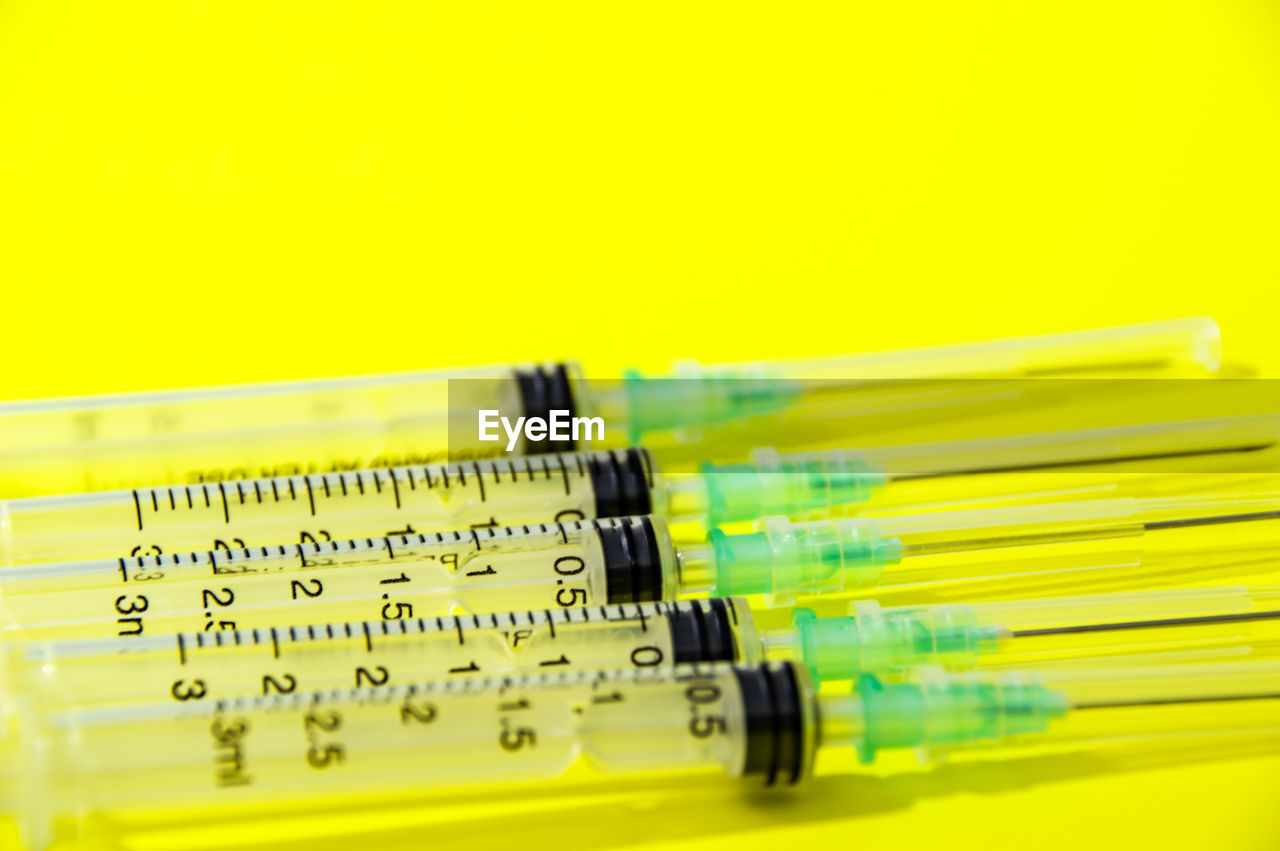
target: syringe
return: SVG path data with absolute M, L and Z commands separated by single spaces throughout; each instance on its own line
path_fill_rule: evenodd
M 655 513 L 718 524 L 778 514 L 797 518 L 857 508 L 868 500 L 874 506 L 954 499 L 960 487 L 966 500 L 1053 501 L 1164 489 L 1208 490 L 1240 471 L 1268 481 L 1280 430 L 1279 415 L 1252 415 L 858 450 L 790 454 L 760 453 L 753 464 L 706 465 L 697 475 L 662 475 L 647 450 L 577 453 L 308 475 L 0 501 L 0 559 L 7 564 L 191 552 L 218 547 L 256 547 L 290 542 L 387 535 L 398 528 L 422 532 Z M 1034 475 L 1058 472 L 1052 485 Z M 1196 474 L 1159 475 L 1174 469 L 1195 470 Z
M 667 488 L 656 473 L 651 456 L 644 450 L 574 453 L 293 476 L 0 501 L 0 563 L 9 565 L 125 556 L 156 555 L 301 542 L 316 542 L 473 528 L 481 529 L 666 511 Z
M 1212 372 L 1219 364 L 1219 331 L 1212 319 L 1194 318 L 1068 333 L 820 359 L 735 364 L 706 368 L 686 364 L 669 379 L 647 379 L 632 373 L 620 381 L 586 379 L 577 364 L 473 368 L 229 387 L 14 402 L 0 405 L 0 495 L 13 497 L 166 484 L 181 485 L 408 464 L 500 454 L 506 444 L 479 441 L 478 411 L 496 410 L 513 422 L 520 416 L 547 418 L 552 410 L 565 411 L 565 417 L 600 417 L 605 423 L 605 448 L 743 420 L 817 405 L 819 410 L 846 403 L 877 379 L 1018 377 L 1115 375 L 1117 369 L 1149 374 L 1177 366 Z M 531 454 L 573 449 L 573 439 L 529 442 L 522 439 L 517 451 Z M 778 423 L 765 416 L 757 446 Z M 984 394 L 972 387 L 978 404 Z
M 769 605 L 791 605 L 797 598 L 863 590 L 946 586 L 973 598 L 1053 593 L 1056 586 L 1134 579 L 1153 571 L 1194 573 L 1239 560 L 1274 561 L 1280 526 L 1280 496 L 1271 495 L 1193 499 L 1126 499 L 794 523 L 771 517 L 750 534 L 713 533 L 708 544 L 674 543 L 663 519 L 656 516 L 323 542 L 77 563 L 0 568 L 0 634 L 12 640 L 123 636 L 366 620 L 394 621 L 459 614 L 569 608 L 666 600 L 706 593 L 716 596 L 764 594 Z M 1229 544 L 1200 534 L 1230 525 L 1234 533 Z
M 47 841 L 54 818 L 267 802 L 312 802 L 336 795 L 541 780 L 558 776 L 580 759 L 602 774 L 708 769 L 785 785 L 811 775 L 816 753 L 852 745 L 868 763 L 882 750 L 912 748 L 927 758 L 970 747 L 1098 741 L 1216 733 L 1255 734 L 1280 729 L 1280 663 L 1237 663 L 1075 671 L 944 674 L 931 669 L 902 684 L 862 676 L 852 690 L 816 696 L 803 665 L 776 663 L 749 667 L 713 666 L 562 672 L 247 696 L 206 704 L 171 701 L 131 706 L 43 710 L 35 701 L 9 700 L 5 758 L 0 761 L 0 798 L 34 845 Z
M 895 673 L 926 663 L 966 669 L 982 664 L 1172 663 L 1220 656 L 1239 659 L 1280 648 L 1280 586 L 1153 590 L 1149 591 L 1007 602 L 883 608 L 871 600 L 852 603 L 849 616 L 816 617 L 810 609 L 796 609 L 790 626 L 761 629 L 745 598 L 722 598 L 379 621 L 241 629 L 235 631 L 37 642 L 9 647 L 6 689 L 63 704 L 170 699 L 182 702 L 370 684 L 405 684 L 428 679 L 499 675 L 578 668 L 651 667 L 676 664 L 794 660 L 806 666 L 815 682 L 854 678 L 865 673 Z

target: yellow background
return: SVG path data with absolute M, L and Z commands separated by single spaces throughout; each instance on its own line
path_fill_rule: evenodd
M 1280 364 L 1276 324 L 1280 182 L 1280 9 L 1271 2 L 1061 2 L 504 4 L 180 2 L 89 4 L 8 1 L 0 5 L 0 343 L 3 397 L 22 397 L 567 356 L 603 372 L 624 363 L 658 367 L 675 356 L 717 360 L 844 352 L 1210 312 L 1222 321 L 1229 358 Z M 607 786 L 563 804 L 544 794 L 521 821 L 491 819 L 519 800 L 511 791 L 491 791 L 472 815 L 378 810 L 363 817 L 379 847 L 452 843 L 622 847 L 731 841 L 743 847 L 980 847 L 987 849 L 1278 847 L 1280 757 L 1268 753 L 1109 763 L 1048 758 L 995 767 L 962 766 L 896 780 L 826 780 L 807 801 L 760 802 L 725 784 L 676 784 L 666 794 Z M 217 837 L 237 845 L 281 834 L 260 825 Z M 293 826 L 323 835 L 343 814 Z

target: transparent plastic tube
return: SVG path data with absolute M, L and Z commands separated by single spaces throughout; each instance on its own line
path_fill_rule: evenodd
M 580 671 L 434 681 L 411 685 L 331 689 L 216 701 L 195 698 L 121 707 L 89 707 L 48 713 L 35 703 L 9 702 L 7 748 L 0 771 L 0 803 L 23 824 L 28 841 L 38 846 L 48 839 L 52 819 L 98 812 L 160 811 L 193 806 L 321 799 L 344 794 L 531 781 L 557 776 L 581 759 L 603 774 L 661 770 L 718 769 L 732 776 L 767 774 L 759 736 L 748 736 L 746 711 L 769 711 L 758 695 L 765 675 L 722 667 L 678 671 L 662 668 L 596 672 Z M 809 714 L 795 719 L 809 737 L 804 752 L 812 757 L 812 697 L 793 693 L 791 707 Z
M 632 443 L 644 438 L 647 445 L 671 451 L 665 444 L 649 443 L 656 435 L 694 436 L 701 427 L 731 424 L 747 412 L 758 415 L 780 412 L 809 424 L 835 417 L 863 418 L 877 413 L 894 415 L 917 410 L 930 410 L 935 417 L 940 405 L 954 413 L 1009 399 L 1008 379 L 1181 376 L 1216 371 L 1220 364 L 1220 332 L 1213 320 L 1201 317 L 1119 327 L 893 351 L 780 362 L 753 362 L 704 367 L 690 361 L 677 365 L 672 379 L 646 379 L 633 372 L 625 379 L 622 397 L 600 390 L 593 405 L 615 420 L 624 411 Z M 743 436 L 728 428 L 703 433 L 704 437 L 728 442 Z M 980 379 L 954 383 L 948 379 Z M 1050 392 L 1041 403 L 1053 400 Z
M 419 533 L 355 540 L 314 541 L 306 544 L 0 569 L 0 638 L 10 641 L 68 638 L 119 638 L 127 648 L 149 636 L 198 631 L 213 641 L 235 640 L 235 630 L 370 621 L 396 625 L 416 619 L 531 609 L 555 611 L 614 603 L 672 599 L 677 593 L 678 554 L 665 525 L 658 517 L 476 529 L 433 534 Z
M 772 605 L 790 605 L 798 595 L 832 593 L 875 587 L 920 589 L 947 586 L 980 598 L 977 583 L 998 579 L 981 589 L 1000 596 L 1053 593 L 1053 588 L 1082 581 L 1097 583 L 1112 577 L 1154 568 L 1166 572 L 1199 570 L 1237 560 L 1266 562 L 1274 557 L 1275 537 L 1280 528 L 1280 498 L 1274 494 L 1231 496 L 1102 500 L 883 517 L 791 523 L 780 518 L 764 520 L 755 534 L 729 535 L 718 529 L 710 537 L 720 572 L 711 583 L 717 595 L 764 593 Z M 1231 536 L 1219 534 L 1229 525 Z
M 249 547 L 312 539 L 380 536 L 405 527 L 420 531 L 626 515 L 650 512 L 718 524 L 779 514 L 800 518 L 898 503 L 901 509 L 929 500 L 929 511 L 963 495 L 963 505 L 1061 501 L 1127 494 L 1209 492 L 1239 484 L 1227 470 L 1244 469 L 1257 473 L 1251 490 L 1276 488 L 1280 474 L 1263 474 L 1280 419 L 1258 416 L 1171 423 L 858 451 L 786 455 L 762 451 L 751 465 L 706 465 L 698 475 L 663 475 L 647 450 L 547 454 L 533 457 L 377 469 L 0 501 L 0 561 L 16 564 L 196 551 L 218 546 Z M 1035 478 L 1028 468 L 1081 470 L 1093 463 L 1086 481 L 1060 474 Z M 1143 476 L 1136 468 L 1166 470 L 1175 465 L 1185 473 Z
M 881 379 L 978 376 L 1048 377 L 1089 372 L 1146 369 L 1192 364 L 1212 370 L 1220 363 L 1220 333 L 1215 322 L 1206 317 L 1191 318 L 1046 335 L 1009 338 L 962 344 L 933 346 L 909 350 L 777 363 L 778 373 L 789 378 L 819 379 L 828 378 L 838 385 L 853 375 Z
M 1002 436 L 907 445 L 780 454 L 772 449 L 756 449 L 749 464 L 703 464 L 701 482 L 711 526 L 778 514 L 795 518 L 864 509 L 973 506 L 985 501 L 1063 501 L 1074 491 L 1084 498 L 1211 489 L 1237 480 L 1240 474 L 1273 474 L 1280 469 L 1280 415 L 1265 414 Z
M 763 522 L 760 531 L 732 535 L 716 530 L 707 544 L 676 543 L 662 517 L 649 516 L 349 539 L 88 561 L 0 568 L 0 635 L 11 640 L 120 637 L 302 625 L 652 602 L 708 593 L 717 597 L 762 594 L 767 605 L 790 605 L 798 599 L 871 588 L 915 588 L 923 579 L 958 588 L 994 585 L 992 597 L 1051 595 L 1059 586 L 1086 583 L 1092 591 L 1106 584 L 1148 580 L 1152 571 L 1176 570 L 1181 577 L 1198 578 L 1224 566 L 1233 570 L 1239 559 L 1274 564 L 1280 517 L 1275 498 L 1243 500 L 1223 497 L 1193 500 L 1114 500 L 907 517 L 791 523 L 777 517 Z M 1202 535 L 1230 526 L 1232 535 Z
M 79 706 L 144 700 L 217 699 L 353 686 L 369 682 L 401 685 L 430 680 L 612 668 L 648 669 L 664 665 L 722 661 L 758 662 L 762 647 L 747 601 L 730 599 L 545 609 L 514 612 L 239 629 L 233 632 L 200 632 L 8 644 L 5 689 L 8 693 L 38 695 L 44 703 Z
M 1018 665 L 1040 667 L 1062 664 L 1106 664 L 1172 663 L 1219 658 L 1241 658 L 1274 654 L 1280 647 L 1280 586 L 1227 586 L 985 602 L 889 607 L 865 599 L 850 604 L 848 616 L 819 618 L 807 609 L 796 609 L 791 626 L 762 633 L 765 658 L 796 658 L 803 662 L 817 680 L 848 679 L 864 673 L 898 673 L 920 665 L 936 665 L 959 669 Z
M 585 379 L 576 364 L 482 367 L 241 386 L 12 402 L 0 405 L 0 496 L 13 497 L 162 485 L 181 485 L 420 463 L 500 454 L 505 446 L 478 440 L 477 411 L 497 410 L 514 422 L 518 416 L 544 416 L 554 408 L 606 419 L 606 447 L 766 415 L 756 441 L 779 425 L 767 415 L 799 411 L 813 402 L 823 411 L 870 379 L 1091 374 L 1121 366 L 1153 375 L 1180 366 L 1211 372 L 1219 366 L 1218 329 L 1211 319 L 1194 318 L 1072 333 L 817 360 L 679 369 L 673 379 L 652 379 L 633 374 L 620 381 Z M 575 447 L 522 441 L 515 451 L 536 453 Z
M 1192 657 L 1198 652 L 1250 644 L 1273 649 L 1280 638 L 1280 585 L 1145 590 L 1129 593 L 976 603 L 963 607 L 971 612 L 974 631 L 999 635 L 996 652 L 981 660 L 988 665 L 1027 665 L 1039 667 L 1082 656 L 1157 659 L 1162 651 L 1171 658 Z M 963 653 L 953 659 L 963 665 Z
M 1028 744 L 1072 745 L 1162 738 L 1173 734 L 1205 732 L 1219 736 L 1262 729 L 1280 730 L 1280 662 L 1258 662 L 1142 667 L 1112 670 L 1056 669 L 1037 674 L 1044 688 L 1063 696 L 1067 711 L 1063 722 L 1052 726 Z M 1006 681 L 1019 676 L 1013 671 L 1002 674 Z M 984 746 L 974 741 L 969 747 Z
M 610 452 L 576 453 L 271 478 L 0 501 L 0 563 L 9 565 L 178 553 L 390 535 L 398 531 L 421 532 L 490 527 L 666 511 L 665 489 L 644 449 Z
M 268 801 L 315 801 L 353 792 L 406 791 L 482 783 L 530 782 L 557 776 L 580 759 L 606 775 L 658 770 L 718 769 L 731 776 L 756 776 L 771 785 L 797 782 L 811 774 L 816 752 L 852 745 L 866 762 L 885 749 L 913 748 L 927 758 L 970 747 L 1215 733 L 1255 733 L 1280 729 L 1280 665 L 1244 663 L 1073 672 L 1069 678 L 1023 672 L 951 674 L 928 670 L 903 683 L 862 676 L 849 693 L 814 694 L 803 667 L 784 663 L 744 667 L 696 666 L 525 675 L 323 690 L 209 701 L 199 698 L 123 706 L 48 709 L 32 699 L 6 702 L 7 752 L 0 764 L 0 799 L 35 845 L 47 840 L 54 818 L 95 813 L 115 814 Z
M 824 745 L 838 736 L 855 745 L 864 762 L 870 762 L 882 748 L 913 748 L 922 760 L 937 760 L 955 752 L 1006 746 L 1078 745 L 1165 738 L 1178 735 L 1225 735 L 1280 730 L 1280 661 L 1138 667 L 1033 671 L 943 673 L 939 668 L 921 668 L 903 683 L 889 683 L 867 676 L 855 684 L 853 695 L 824 697 L 822 716 L 832 735 L 823 737 Z
M 494 445 L 449 446 L 449 407 L 522 411 L 518 369 L 512 365 L 226 387 L 12 402 L 0 406 L 0 493 L 12 496 L 100 490 L 156 483 L 193 484 L 210 481 L 443 460 L 447 449 L 459 456 L 494 454 Z
M 648 668 L 666 664 L 795 660 L 805 666 L 815 682 L 849 679 L 868 673 L 899 673 L 924 663 L 959 668 L 1000 665 L 1181 663 L 1193 659 L 1246 658 L 1280 650 L 1280 588 L 1223 587 L 959 605 L 882 608 L 869 600 L 852 604 L 850 616 L 818 618 L 810 610 L 796 609 L 791 626 L 760 631 L 745 598 L 729 598 L 349 622 L 42 642 L 9 645 L 6 690 L 40 695 L 45 702 L 75 705 L 172 697 L 197 692 L 210 699 L 357 685 L 363 678 L 398 684 L 436 679 L 589 668 Z

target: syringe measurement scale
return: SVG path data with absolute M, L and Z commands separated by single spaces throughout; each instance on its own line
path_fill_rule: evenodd
M 795 523 L 772 517 L 752 533 L 727 535 L 716 529 L 709 544 L 676 544 L 662 519 L 655 516 L 365 539 L 67 564 L 0 568 L 0 628 L 10 640 L 131 635 L 306 623 L 372 620 L 668 600 L 709 592 L 714 596 L 763 594 L 770 605 L 788 605 L 802 597 L 878 587 L 882 590 L 928 582 L 972 587 L 999 577 L 1001 590 L 1041 591 L 1049 579 L 1055 588 L 1079 574 L 1092 584 L 1130 579 L 1159 565 L 1192 573 L 1235 559 L 1266 560 L 1280 532 L 1280 510 L 1275 496 L 1253 495 L 1246 498 L 1127 499 Z M 1200 531 L 1233 525 L 1232 542 L 1202 553 Z
M 758 776 L 768 783 L 793 783 L 810 775 L 818 751 L 851 745 L 867 763 L 884 749 L 913 748 L 928 758 L 972 747 L 1088 741 L 1141 732 L 1158 716 L 1160 735 L 1263 732 L 1280 729 L 1280 663 L 1232 663 L 1035 673 L 944 673 L 926 668 L 902 684 L 862 676 L 850 692 L 815 695 L 804 667 L 786 662 L 747 667 L 710 666 L 546 673 L 240 697 L 204 705 L 188 702 L 50 710 L 35 702 L 9 701 L 7 753 L 0 763 L 0 801 L 23 822 L 29 838 L 44 839 L 54 816 L 321 798 L 355 792 L 404 791 L 481 783 L 525 782 L 558 776 L 580 758 L 602 773 L 719 768 L 731 776 Z
M 0 555 L 8 565 L 278 544 L 284 542 L 388 535 L 397 530 L 431 531 L 653 513 L 715 525 L 779 514 L 799 519 L 876 504 L 945 498 L 961 482 L 968 501 L 980 496 L 996 504 L 1156 492 L 1201 491 L 1237 484 L 1240 471 L 1259 479 L 1252 487 L 1267 487 L 1272 477 L 1256 475 L 1279 467 L 1271 451 L 1280 439 L 1280 417 L 1251 415 L 888 447 L 785 454 L 761 450 L 750 464 L 705 464 L 698 475 L 662 475 L 647 450 L 556 454 L 531 458 L 433 465 L 16 500 L 0 502 Z M 1203 474 L 1178 477 L 1175 484 L 1160 474 L 1177 462 Z M 1072 470 L 1052 487 L 1034 475 Z
M 0 554 L 9 565 L 123 556 L 149 556 L 274 545 L 289 541 L 324 541 L 429 531 L 519 525 L 663 511 L 652 499 L 665 493 L 657 484 L 649 455 L 640 449 L 349 472 L 39 498 L 0 502 Z
M 674 664 L 795 660 L 806 666 L 815 682 L 902 671 L 925 663 L 967 668 L 982 664 L 1079 664 L 1173 663 L 1196 659 L 1266 655 L 1280 650 L 1280 586 L 1179 589 L 1009 602 L 888 608 L 866 601 L 852 603 L 849 616 L 817 618 L 809 610 L 794 610 L 790 626 L 760 629 L 745 598 L 725 598 L 374 621 L 275 626 L 240 630 L 19 644 L 9 647 L 8 688 L 62 703 L 81 704 L 169 697 L 181 701 L 321 688 L 412 682 L 426 679 L 521 673 L 564 668 L 654 667 Z

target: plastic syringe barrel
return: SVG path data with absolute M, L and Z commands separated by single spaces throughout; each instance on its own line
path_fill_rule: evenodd
M 389 537 L 340 540 L 63 564 L 0 567 L 0 631 L 10 640 L 152 636 L 204 630 L 206 637 L 221 641 L 225 631 L 371 620 L 389 622 L 466 612 L 478 622 L 478 614 L 548 608 L 562 610 L 674 599 L 678 591 L 679 555 L 664 520 L 656 515 L 433 533 L 396 534 Z
M 1280 495 L 1260 495 L 1149 499 L 1114 499 L 869 518 L 850 518 L 794 523 L 782 518 L 765 518 L 753 533 L 731 535 L 716 529 L 709 536 L 715 560 L 716 594 L 766 594 L 771 605 L 790 605 L 798 596 L 852 590 L 884 584 L 901 585 L 981 579 L 996 576 L 1053 571 L 1137 567 L 1158 539 L 1171 554 L 1187 543 L 1204 544 L 1193 533 L 1200 528 L 1234 524 L 1237 531 L 1230 546 L 1237 555 L 1246 549 L 1265 554 L 1274 548 L 1280 528 Z M 1241 530 L 1247 525 L 1258 531 L 1254 539 L 1244 540 Z
M 0 496 L 28 496 L 161 484 L 203 482 L 309 472 L 404 464 L 504 454 L 506 441 L 480 442 L 476 411 L 492 408 L 509 417 L 546 417 L 552 409 L 577 413 L 582 391 L 577 365 L 563 364 L 481 367 L 233 386 L 0 403 Z M 573 449 L 572 442 L 519 440 L 518 454 L 535 454 Z
M 761 661 L 761 644 L 746 600 L 710 599 L 529 610 L 501 613 L 312 624 L 285 609 L 275 625 L 263 628 L 242 627 L 213 634 L 201 631 L 5 643 L 0 651 L 9 663 L 0 662 L 1 690 L 33 695 L 50 704 L 69 705 L 170 699 L 193 685 L 209 701 L 262 692 L 265 677 L 303 689 L 340 688 L 350 684 L 356 669 L 383 670 L 392 682 L 526 674 L 537 672 L 704 663 Z
M 603 774 L 718 768 L 730 776 L 751 777 L 768 785 L 792 783 L 808 775 L 816 745 L 815 703 L 803 668 L 786 664 L 740 667 L 720 665 L 543 672 L 490 677 L 394 682 L 379 685 L 247 695 L 215 701 L 202 699 L 189 680 L 178 692 L 187 699 L 54 708 L 22 696 L 6 699 L 0 765 L 0 809 L 18 818 L 31 845 L 47 841 L 54 820 L 88 813 L 157 812 L 194 807 L 302 803 L 347 795 L 544 780 L 560 775 L 581 758 Z
M 843 449 L 779 454 L 773 449 L 756 449 L 748 463 L 702 464 L 709 524 L 714 525 L 772 515 L 800 516 L 853 508 L 872 500 L 897 481 L 964 477 L 964 498 L 1003 494 L 1014 497 L 1020 484 L 1005 474 L 1041 471 L 1106 472 L 1108 466 L 1134 472 L 1177 469 L 1177 462 L 1214 456 L 1213 470 L 1257 470 L 1262 461 L 1258 451 L 1275 446 L 1280 439 L 1280 415 L 1265 414 L 1188 420 L 856 449 Z M 1127 483 L 1127 477 L 1105 480 L 1116 487 Z
M 815 695 L 802 666 L 785 663 L 740 667 L 726 665 L 546 673 L 249 696 L 206 703 L 196 699 L 55 709 L 21 696 L 7 700 L 0 777 L 0 806 L 23 821 L 29 842 L 44 840 L 58 816 L 306 800 L 310 802 L 351 793 L 539 780 L 557 776 L 582 757 L 604 773 L 719 767 L 730 775 L 760 777 L 768 784 L 792 783 L 809 775 L 815 750 L 852 745 L 868 763 L 882 750 L 908 748 L 929 759 L 963 748 L 1220 732 L 1245 733 L 1280 729 L 1280 664 L 1240 663 L 1073 672 L 1071 677 L 1030 672 L 947 674 L 937 669 L 921 669 L 903 683 L 862 676 L 850 692 Z
M 438 531 L 553 522 L 557 520 L 665 512 L 665 487 L 646 449 L 628 449 L 344 471 L 181 486 L 141 488 L 0 501 L 0 565 L 24 564 L 276 545 L 284 542 L 385 536 L 391 530 Z

